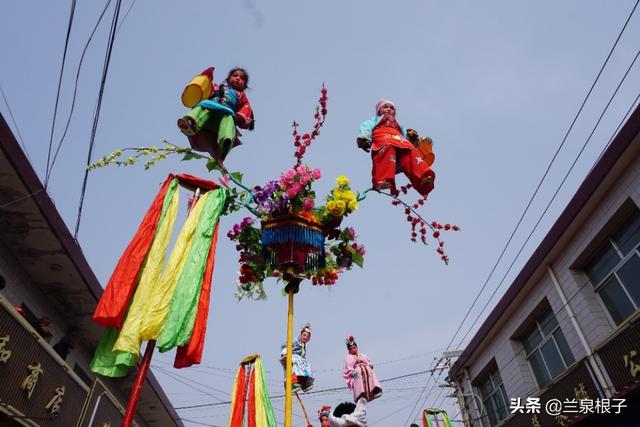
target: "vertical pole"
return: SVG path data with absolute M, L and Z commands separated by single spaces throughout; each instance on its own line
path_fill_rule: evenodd
M 284 427 L 292 427 L 292 351 L 293 329 L 293 313 L 294 293 L 294 289 L 289 289 L 288 298 L 287 336 L 286 368 L 285 369 L 285 422 Z
M 126 411 L 122 421 L 121 427 L 131 427 L 136 410 L 137 405 L 142 388 L 150 365 L 150 362 L 156 342 L 154 339 L 147 342 L 146 349 L 138 371 L 136 377 L 128 402 Z

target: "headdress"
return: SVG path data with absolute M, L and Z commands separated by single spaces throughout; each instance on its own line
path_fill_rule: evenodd
M 354 346 L 358 346 L 357 345 L 353 336 L 348 336 L 345 341 L 347 348 Z
M 327 405 L 323 405 L 318 411 L 318 419 L 321 420 L 323 416 L 324 417 L 329 417 L 331 413 L 331 406 Z
M 311 327 L 309 323 L 306 323 L 302 329 L 301 329 L 300 333 L 307 332 L 310 334 L 311 334 Z
M 378 113 L 383 106 L 387 104 L 392 105 L 394 108 L 395 110 L 395 103 L 389 100 L 385 99 L 381 99 L 376 105 L 376 114 L 378 114 Z

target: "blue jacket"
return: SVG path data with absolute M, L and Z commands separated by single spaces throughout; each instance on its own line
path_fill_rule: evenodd
M 380 122 L 382 120 L 382 116 L 378 116 L 376 115 L 364 122 L 360 127 L 359 133 L 357 139 L 364 139 L 368 141 L 372 141 L 372 136 L 373 130 Z M 406 137 L 406 129 L 400 124 L 401 133 Z

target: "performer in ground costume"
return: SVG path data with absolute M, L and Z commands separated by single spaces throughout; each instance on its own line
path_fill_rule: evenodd
M 343 376 L 349 388 L 352 390 L 354 402 L 358 402 L 361 397 L 369 401 L 374 400 L 382 395 L 382 389 L 373 369 L 370 359 L 358 350 L 358 346 L 353 336 L 349 336 L 346 340 L 348 352 L 345 358 L 343 366 Z
M 378 190 L 396 188 L 395 177 L 396 173 L 402 171 L 407 177 L 413 186 L 423 197 L 434 189 L 435 174 L 422 154 L 408 138 L 406 129 L 400 125 L 396 119 L 396 105 L 391 101 L 383 99 L 376 104 L 376 115 L 362 124 L 357 139 L 358 146 L 367 152 L 371 151 L 373 165 L 372 170 L 372 179 L 373 187 Z
M 356 404 L 349 402 L 344 402 L 336 406 L 333 412 L 329 416 L 329 427 L 367 427 L 367 417 L 366 410 L 367 400 L 364 398 L 360 398 Z
M 327 405 L 323 405 L 318 411 L 318 418 L 320 422 L 320 427 L 330 427 L 329 416 L 330 418 L 331 412 L 331 406 Z
M 308 322 L 302 329 L 298 338 L 292 343 L 292 388 L 294 391 L 302 389 L 305 392 L 310 390 L 313 386 L 314 379 L 310 365 L 306 358 L 306 344 L 311 340 L 311 328 Z M 286 344 L 282 346 L 280 361 L 286 371 L 286 357 L 287 349 Z
M 183 94 L 183 103 L 189 107 L 193 107 L 188 114 L 176 121 L 179 128 L 189 139 L 190 145 L 194 150 L 209 152 L 216 160 L 223 161 L 233 147 L 240 144 L 236 127 L 244 129 L 253 130 L 254 126 L 254 118 L 251 106 L 245 93 L 249 80 L 249 74 L 243 68 L 232 68 L 223 84 L 213 84 L 213 76 L 214 68 L 210 67 L 192 81 Z M 195 88 L 198 92 L 198 96 L 192 96 L 190 90 Z

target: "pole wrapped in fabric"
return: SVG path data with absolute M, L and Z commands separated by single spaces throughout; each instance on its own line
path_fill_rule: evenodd
M 441 415 L 444 427 L 452 427 L 452 424 L 450 420 L 446 411 L 442 409 L 436 408 L 428 408 L 423 411 L 423 427 L 433 427 L 433 424 L 429 416 L 433 416 L 437 420 L 438 415 Z
M 159 349 L 165 351 L 178 345 L 186 348 L 177 356 L 180 361 L 177 365 L 188 366 L 201 361 L 213 270 L 218 222 L 226 199 L 226 191 L 218 187 L 215 183 L 188 175 L 169 175 L 134 238 L 120 260 L 109 283 L 110 289 L 100 301 L 94 317 L 103 323 L 113 326 L 104 332 L 91 365 L 92 371 L 103 375 L 116 377 L 126 375 L 128 368 L 136 363 L 140 355 L 140 346 L 143 340 L 158 340 Z M 199 189 L 205 192 L 192 208 L 164 268 L 165 256 L 170 240 L 178 209 L 178 183 L 192 190 Z M 196 324 L 197 333 L 192 345 L 188 347 Z
M 230 416 L 229 421 L 229 427 L 244 427 L 244 410 L 245 400 L 247 403 L 247 427 L 276 427 L 275 417 L 269 395 L 264 374 L 264 367 L 260 356 L 256 354 L 246 358 L 241 362 L 232 392 L 232 399 Z M 240 384 L 242 384 L 241 373 L 244 380 L 245 389 L 240 390 Z

